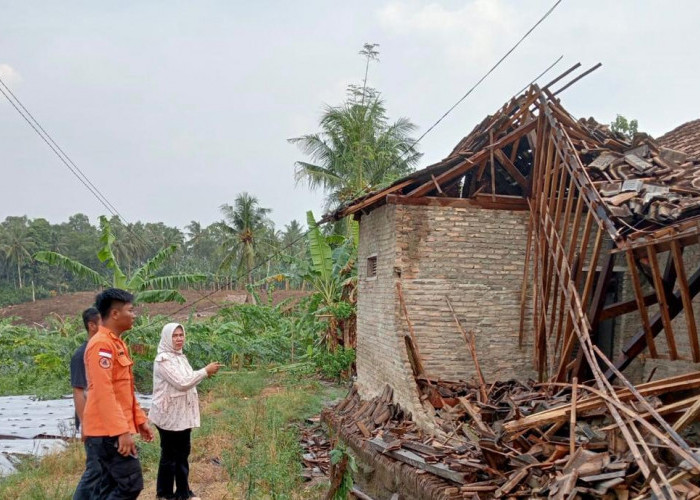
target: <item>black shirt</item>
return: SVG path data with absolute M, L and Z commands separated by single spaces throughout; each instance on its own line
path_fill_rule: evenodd
M 76 350 L 71 359 L 70 366 L 70 372 L 71 386 L 74 388 L 78 388 L 87 389 L 86 369 L 85 366 L 84 357 L 87 344 L 87 340 Z M 80 424 L 79 419 L 76 412 L 75 419 L 76 428 L 79 428 Z

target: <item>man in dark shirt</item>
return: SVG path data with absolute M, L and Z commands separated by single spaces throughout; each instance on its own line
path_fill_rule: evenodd
M 75 408 L 75 419 L 76 429 L 80 428 L 85 407 L 87 382 L 84 358 L 87 340 L 77 349 L 71 359 L 70 367 L 71 385 L 73 389 L 73 397 Z M 99 487 L 102 473 L 98 458 L 86 445 L 86 468 L 76 489 L 73 500 L 94 499 Z M 99 311 L 92 307 L 85 310 L 82 315 L 84 325 L 88 334 L 88 341 L 97 331 L 101 322 Z

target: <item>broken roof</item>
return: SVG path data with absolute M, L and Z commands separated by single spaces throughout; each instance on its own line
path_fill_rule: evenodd
M 650 234 L 673 226 L 680 230 L 688 229 L 688 223 L 680 227 L 680 223 L 689 221 L 695 233 L 700 212 L 700 158 L 693 158 L 685 152 L 664 147 L 645 134 L 638 134 L 631 143 L 625 137 L 590 119 L 575 119 L 566 111 L 551 91 L 532 85 L 525 93 L 510 100 L 498 112 L 488 116 L 463 139 L 445 159 L 400 179 L 389 186 L 358 198 L 324 218 L 330 220 L 369 211 L 397 197 L 406 202 L 420 198 L 430 198 L 432 204 L 448 204 L 447 199 L 471 200 L 490 208 L 528 208 L 524 201 L 531 196 L 535 145 L 538 135 L 552 129 L 550 121 L 555 120 L 560 127 L 557 132 L 573 146 L 579 171 L 578 180 L 590 207 L 594 207 L 611 236 L 619 244 L 628 240 L 648 240 Z
M 700 158 L 700 119 L 696 119 L 679 126 L 663 135 L 657 139 L 659 145 L 681 151 L 692 157 Z

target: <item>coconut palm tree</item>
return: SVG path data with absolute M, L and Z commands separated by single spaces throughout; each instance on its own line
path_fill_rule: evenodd
M 28 223 L 27 216 L 21 217 L 7 217 L 0 234 L 0 250 L 4 255 L 8 262 L 16 265 L 19 290 L 23 287 L 22 276 L 22 269 L 24 264 L 27 260 L 31 260 L 31 253 L 36 244 L 35 240 L 31 233 Z
M 348 85 L 349 97 L 342 106 L 327 106 L 320 120 L 320 132 L 289 139 L 291 143 L 296 144 L 312 160 L 295 162 L 295 177 L 297 182 L 304 181 L 313 189 L 321 187 L 327 194 L 326 209 L 337 207 L 363 193 L 395 180 L 411 171 L 421 156 L 414 147 L 416 142 L 409 135 L 416 130 L 416 126 L 404 117 L 390 124 L 385 106 L 377 91 L 367 85 L 370 61 L 378 61 L 378 44 L 365 43 L 359 54 L 367 59 L 362 86 Z
M 320 132 L 290 139 L 291 143 L 296 144 L 312 161 L 296 161 L 295 180 L 304 181 L 313 189 L 321 187 L 327 194 L 326 209 L 333 208 L 367 191 L 392 181 L 410 172 L 422 155 L 415 150 L 410 134 L 417 128 L 407 118 L 401 118 L 390 125 L 382 99 L 371 96 L 365 104 L 351 100 L 339 107 L 327 107 L 320 121 Z
M 233 205 L 225 204 L 220 207 L 225 220 L 221 222 L 221 227 L 226 236 L 224 244 L 225 248 L 225 256 L 220 267 L 229 270 L 235 267 L 237 279 L 241 277 L 245 271 L 247 278 L 247 283 L 253 283 L 252 270 L 259 252 L 259 248 L 266 233 L 273 224 L 267 216 L 272 210 L 260 206 L 257 198 L 244 192 L 236 197 Z

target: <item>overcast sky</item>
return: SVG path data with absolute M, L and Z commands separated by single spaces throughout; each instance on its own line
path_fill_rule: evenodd
M 0 1 L 0 75 L 37 119 L 128 221 L 162 221 L 182 228 L 192 220 L 207 224 L 220 219 L 219 205 L 232 202 L 238 192 L 247 191 L 273 210 L 272 217 L 279 227 L 294 218 L 302 220 L 308 208 L 320 215 L 323 195 L 293 182 L 294 162 L 305 157 L 286 139 L 315 131 L 324 104 L 341 104 L 347 84 L 361 82 L 365 63 L 357 53 L 364 42 L 380 43 L 380 63 L 370 66 L 369 83 L 382 92 L 391 118 L 409 117 L 423 132 L 478 80 L 555 2 L 551 0 L 399 1 L 197 1 L 138 2 Z M 639 120 L 640 128 L 656 136 L 700 115 L 697 93 L 700 82 L 700 1 L 564 0 L 551 16 L 468 98 L 422 141 L 419 148 L 424 154 L 421 167 L 442 159 L 465 134 L 561 55 L 565 58 L 541 83 L 580 60 L 584 69 L 602 61 L 604 66 L 562 94 L 563 105 L 573 114 L 609 122 L 619 113 Z M 93 220 L 107 211 L 83 187 L 0 95 L 0 220 L 11 214 L 60 222 L 79 211 Z

